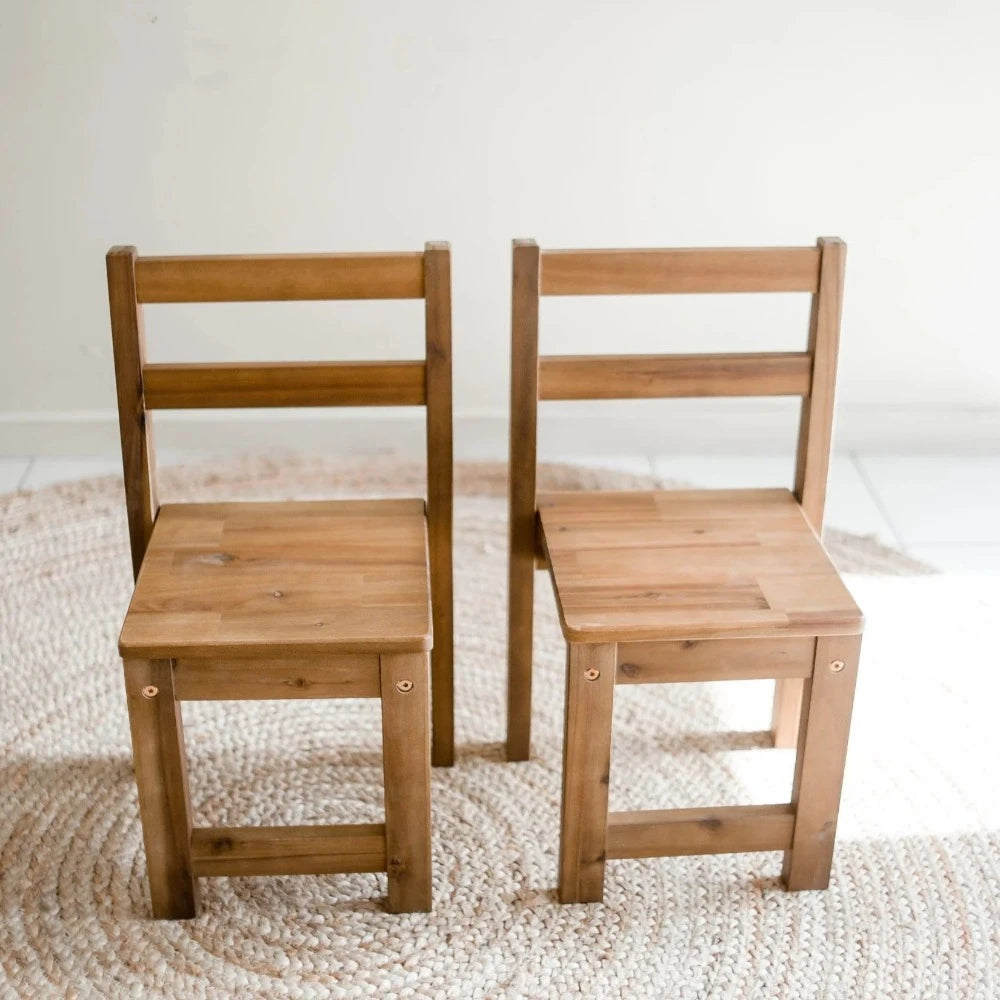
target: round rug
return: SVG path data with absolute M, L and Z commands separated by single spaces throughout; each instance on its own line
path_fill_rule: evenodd
M 456 629 L 457 765 L 433 773 L 434 913 L 394 916 L 383 912 L 383 875 L 202 879 L 203 913 L 197 920 L 171 923 L 150 920 L 121 672 L 114 644 L 131 588 L 122 488 L 113 476 L 0 497 L 2 660 L 0 791 L 0 997 L 671 997 L 993 997 L 1000 993 L 997 815 L 972 762 L 989 760 L 997 741 L 984 696 L 957 664 L 942 676 L 933 639 L 900 643 L 900 622 L 948 607 L 921 566 L 868 540 L 835 533 L 829 543 L 841 570 L 881 574 L 848 578 L 870 618 L 832 887 L 826 893 L 788 894 L 779 887 L 780 855 L 764 854 L 610 862 L 604 905 L 562 907 L 555 901 L 564 652 L 547 581 L 537 577 L 533 758 L 525 764 L 504 763 L 506 502 L 504 466 L 478 463 L 456 471 Z M 366 822 L 381 819 L 380 722 L 375 701 L 188 704 L 184 708 L 196 825 Z M 752 682 L 623 688 L 616 696 L 612 810 L 787 800 L 792 761 L 788 751 L 766 750 L 771 684 Z M 353 462 L 253 459 L 218 467 L 164 471 L 161 500 L 421 494 L 421 469 L 387 459 Z M 545 470 L 543 487 L 649 488 L 650 479 L 556 466 Z M 947 647 L 955 657 L 977 635 L 976 618 L 997 610 L 981 597 L 959 601 L 972 625 L 947 629 Z

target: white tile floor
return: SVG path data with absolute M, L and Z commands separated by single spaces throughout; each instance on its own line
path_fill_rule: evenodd
M 22 486 L 30 465 L 30 459 L 22 458 L 0 458 L 0 492 L 11 492 Z
M 826 522 L 831 526 L 875 537 L 883 543 L 901 549 L 947 572 L 1000 573 L 1000 456 L 838 454 L 832 462 Z M 792 459 L 779 456 L 719 455 L 659 456 L 627 455 L 614 458 L 586 455 L 564 455 L 557 460 L 610 467 L 706 487 L 741 487 L 791 485 Z M 36 488 L 61 481 L 119 472 L 120 460 L 115 456 L 84 458 L 20 457 L 0 457 L 0 492 Z M 170 461 L 182 461 L 184 456 L 170 456 Z

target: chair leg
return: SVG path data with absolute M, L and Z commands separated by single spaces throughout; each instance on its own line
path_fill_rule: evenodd
M 613 701 L 616 667 L 616 644 L 569 644 L 567 668 L 559 881 L 559 900 L 564 903 L 600 902 L 603 898 L 606 851 Z
M 776 680 L 772 712 L 772 730 L 773 745 L 778 748 L 796 748 L 803 701 L 804 681 L 799 678 L 785 678 Z
M 508 761 L 524 761 L 529 759 L 530 748 L 533 640 L 534 539 L 533 534 L 529 544 L 523 544 L 515 551 L 513 540 L 509 568 L 508 599 L 508 668 L 506 757 Z
M 380 657 L 387 872 L 388 876 L 388 909 L 391 913 L 431 911 L 430 741 L 430 674 L 428 653 L 384 654 Z
M 812 677 L 805 682 L 805 696 L 799 732 L 797 756 L 792 795 L 796 816 L 791 849 L 785 852 L 782 876 L 788 890 L 826 889 L 829 884 L 861 643 L 861 635 L 818 638 Z
M 195 917 L 198 909 L 197 883 L 192 873 L 190 850 L 191 816 L 180 706 L 174 697 L 172 663 L 168 660 L 146 660 L 130 659 L 123 662 L 132 740 L 134 763 L 147 864 L 153 917 L 176 919 Z
M 453 610 L 450 599 L 440 607 L 435 604 L 434 619 L 434 647 L 431 657 L 432 685 L 432 765 L 439 767 L 451 767 L 454 763 L 454 698 L 453 675 Z M 450 596 L 451 588 L 449 582 L 448 592 Z

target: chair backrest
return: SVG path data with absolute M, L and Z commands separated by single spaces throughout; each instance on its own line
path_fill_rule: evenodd
M 822 528 L 829 460 L 846 247 L 839 238 L 820 238 L 815 247 L 743 249 L 541 250 L 533 240 L 515 240 L 513 251 L 512 351 L 510 462 L 510 526 L 512 551 L 535 546 L 535 506 L 537 401 L 560 400 L 730 396 L 798 396 L 802 398 L 794 490 L 797 498 L 817 534 Z M 805 352 L 718 354 L 538 356 L 539 296 L 631 294 L 728 293 L 737 292 L 809 292 L 813 299 Z
M 431 554 L 450 552 L 452 504 L 452 438 L 450 249 L 447 243 L 427 243 L 423 252 L 302 255 L 140 257 L 133 246 L 112 247 L 106 258 L 128 522 L 134 573 L 138 574 L 158 509 L 150 410 L 163 409 L 313 406 L 426 406 L 428 532 Z M 425 302 L 425 356 L 423 360 L 375 362 L 147 364 L 145 357 L 143 304 L 170 303 L 423 298 Z

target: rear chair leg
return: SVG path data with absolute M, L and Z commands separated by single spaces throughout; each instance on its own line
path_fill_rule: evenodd
M 197 883 L 192 874 L 190 844 L 192 826 L 180 706 L 174 696 L 172 663 L 168 660 L 124 660 L 126 692 L 132 739 L 134 763 L 147 864 L 153 917 L 176 919 L 195 917 L 198 909 Z
M 603 898 L 606 852 L 613 701 L 616 667 L 616 644 L 569 644 L 567 666 L 559 881 L 559 898 L 562 903 L 601 902 Z
M 436 613 L 434 623 L 434 647 L 431 657 L 432 683 L 432 764 L 438 767 L 449 767 L 454 765 L 454 692 L 453 669 L 453 612 L 449 603 L 441 611 Z
M 805 695 L 798 740 L 798 747 L 792 795 L 796 816 L 791 849 L 785 852 L 782 876 L 788 890 L 826 889 L 829 885 L 861 642 L 860 636 L 820 637 L 817 642 L 812 678 L 805 682 Z
M 508 707 L 506 753 L 507 761 L 527 761 L 530 754 L 533 636 L 534 538 L 533 532 L 531 537 L 515 540 L 512 536 L 508 588 Z
M 429 489 L 440 493 L 431 509 L 433 516 L 428 520 L 433 629 L 434 642 L 431 657 L 432 686 L 431 701 L 432 723 L 432 765 L 442 767 L 454 765 L 454 683 L 453 668 L 454 646 L 454 613 L 451 490 L 451 456 L 449 452 L 442 468 L 433 476 L 433 465 L 429 470 Z M 448 482 L 447 490 L 443 490 L 439 481 L 445 474 Z M 438 455 L 435 460 L 442 463 L 443 457 Z
M 427 912 L 431 910 L 430 729 L 430 667 L 428 653 L 384 654 L 380 657 L 388 894 L 387 909 L 391 912 Z
M 772 737 L 775 748 L 796 748 L 803 701 L 804 681 L 799 678 L 785 678 L 776 680 L 772 713 Z

